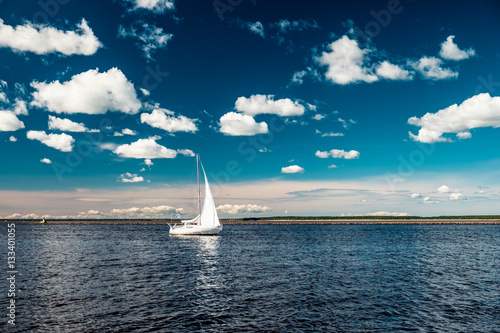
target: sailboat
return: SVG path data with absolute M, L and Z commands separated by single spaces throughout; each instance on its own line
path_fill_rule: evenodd
M 180 225 L 169 225 L 170 227 L 169 235 L 217 235 L 222 229 L 217 213 L 214 201 L 203 165 L 202 165 L 198 153 L 196 156 L 198 188 L 198 214 L 195 218 L 188 220 L 181 220 L 182 224 Z M 200 173 L 200 164 L 204 176 L 205 184 L 205 196 L 203 206 L 201 206 L 201 196 Z

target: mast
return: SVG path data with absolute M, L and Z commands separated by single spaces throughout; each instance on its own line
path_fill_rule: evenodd
M 198 209 L 199 217 L 198 224 L 201 224 L 201 188 L 200 181 L 199 162 L 199 154 L 196 154 L 197 173 L 198 192 Z

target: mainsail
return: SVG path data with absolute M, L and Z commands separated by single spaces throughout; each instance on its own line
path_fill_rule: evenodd
M 192 219 L 188 220 L 182 220 L 183 223 L 188 224 L 195 224 L 200 225 L 206 227 L 216 227 L 220 226 L 220 222 L 217 213 L 214 201 L 203 165 L 200 161 L 205 181 L 205 196 L 202 209 L 199 215 Z
M 201 213 L 201 218 L 199 222 L 200 225 L 208 227 L 216 227 L 220 226 L 220 222 L 217 213 L 214 201 L 203 165 L 200 162 L 204 176 L 205 182 L 205 196 L 203 206 Z

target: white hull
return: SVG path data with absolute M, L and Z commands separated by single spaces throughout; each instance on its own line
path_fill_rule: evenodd
M 170 229 L 169 234 L 172 235 L 217 235 L 222 229 L 222 225 L 217 227 L 208 227 L 197 225 L 183 225 L 181 226 L 170 226 Z

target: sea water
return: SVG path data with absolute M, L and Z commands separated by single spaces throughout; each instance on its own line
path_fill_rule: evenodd
M 219 236 L 169 237 L 167 225 L 16 225 L 16 258 L 17 262 L 16 325 L 12 327 L 4 316 L 4 331 L 23 332 L 293 332 L 500 332 L 500 225 L 226 225 Z M 2 237 L 6 239 L 6 226 L 2 226 Z

